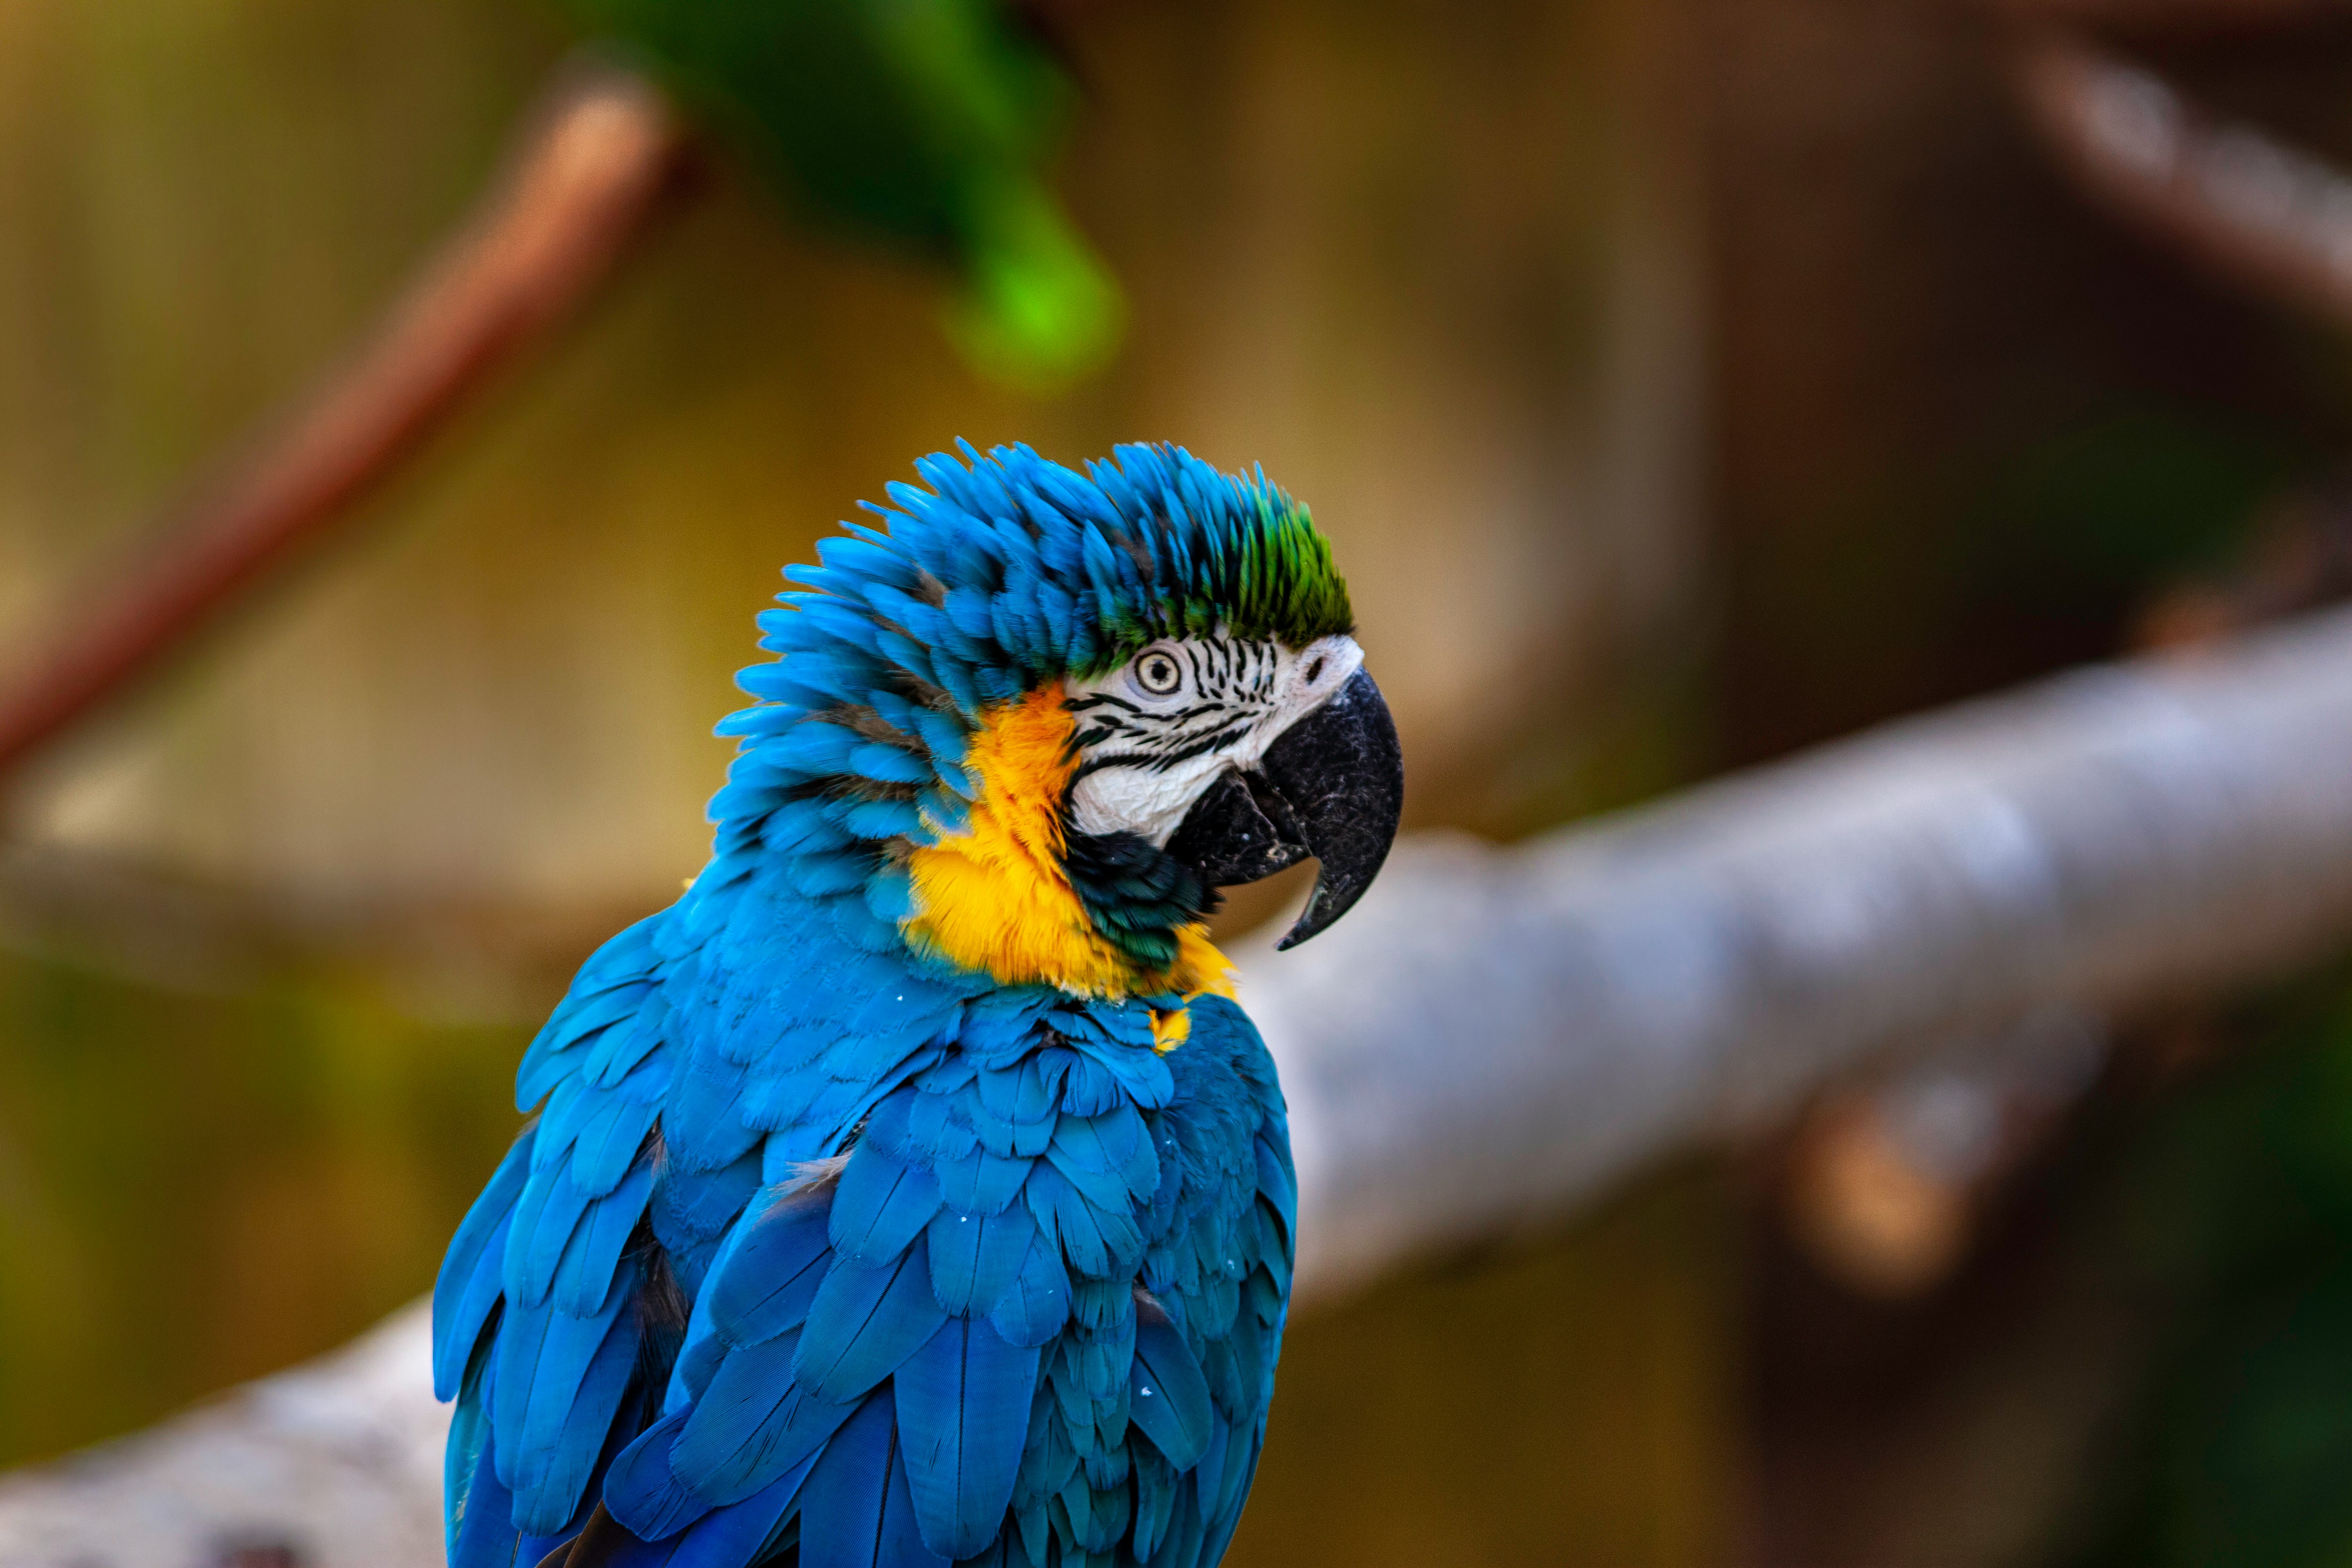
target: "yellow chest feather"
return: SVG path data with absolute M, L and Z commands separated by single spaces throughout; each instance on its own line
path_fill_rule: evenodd
M 911 943 L 963 967 L 986 973 L 1003 984 L 1049 984 L 1073 994 L 1110 998 L 1174 992 L 1189 997 L 1210 990 L 1230 996 L 1229 964 L 1197 923 L 1180 930 L 1178 957 L 1168 971 L 1148 971 L 1097 932 L 1062 868 L 1065 846 L 1062 805 L 1076 763 L 1070 744 L 1075 724 L 1056 684 L 991 711 L 969 748 L 964 765 L 980 785 L 968 833 L 913 850 L 908 862 L 917 911 L 901 924 Z M 1181 1037 L 1181 1014 L 1161 1031 L 1170 1046 Z

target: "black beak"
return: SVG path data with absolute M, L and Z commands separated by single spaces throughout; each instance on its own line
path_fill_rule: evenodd
M 1370 675 L 1360 669 L 1324 706 L 1296 723 L 1272 744 L 1256 770 L 1224 775 L 1198 800 L 1167 846 L 1167 854 L 1194 868 L 1210 887 L 1255 882 L 1311 857 L 1319 861 L 1319 878 L 1307 907 L 1277 947 L 1291 948 L 1329 927 L 1361 897 L 1383 863 L 1399 824 L 1403 784 L 1402 755 L 1391 716 Z

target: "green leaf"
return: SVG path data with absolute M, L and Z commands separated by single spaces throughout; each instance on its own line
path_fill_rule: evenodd
M 1093 367 L 1115 346 L 1123 316 L 1117 285 L 1047 189 L 1044 170 L 1075 97 L 1057 63 L 993 0 L 568 0 L 586 26 L 628 50 L 690 110 L 738 145 L 810 223 L 948 267 L 958 280 L 945 316 L 950 337 L 982 372 L 1022 385 L 1054 384 Z

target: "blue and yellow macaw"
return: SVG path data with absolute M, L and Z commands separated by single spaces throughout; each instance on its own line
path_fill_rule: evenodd
M 760 624 L 775 659 L 738 678 L 759 703 L 724 721 L 741 750 L 713 805 L 715 854 L 677 904 L 620 933 L 591 958 L 520 1065 L 518 1106 L 539 1110 L 456 1234 L 435 1291 L 436 1384 L 457 1405 L 446 1468 L 449 1561 L 458 1568 L 667 1564 L 673 1568 L 1213 1565 L 1232 1536 L 1260 1450 L 1290 1284 L 1296 1187 L 1276 1070 L 1202 924 L 1224 887 L 1316 857 L 1320 878 L 1286 946 L 1320 931 L 1359 898 L 1388 851 L 1402 795 L 1396 734 L 1354 639 L 1347 590 L 1306 510 L 1263 479 L 1225 476 L 1178 448 L 1129 446 L 1081 475 L 1019 447 L 977 452 L 918 463 L 928 489 L 894 484 L 882 529 L 848 524 Z

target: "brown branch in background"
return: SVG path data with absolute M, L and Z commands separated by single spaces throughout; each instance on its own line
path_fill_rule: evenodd
M 604 68 L 574 72 L 522 136 L 507 171 L 465 229 L 428 267 L 362 350 L 146 543 L 139 557 L 59 620 L 49 642 L 21 665 L 0 701 L 0 776 L 163 659 L 302 547 L 334 529 L 451 417 L 468 395 L 583 300 L 654 212 L 681 162 L 683 135 L 665 100 L 642 79 Z
M 2158 76 L 2078 36 L 2035 30 L 2017 48 L 2012 73 L 2030 118 L 2062 163 L 2092 197 L 2120 219 L 2152 234 L 2207 268 L 2281 302 L 2352 329 L 2352 182 L 2327 164 L 2249 125 L 2223 121 L 2197 106 Z
M 2178 42 L 2258 34 L 2352 15 L 2352 4 L 2345 0 L 2000 0 L 1999 8 L 2017 21 L 2087 28 L 2133 38 Z

